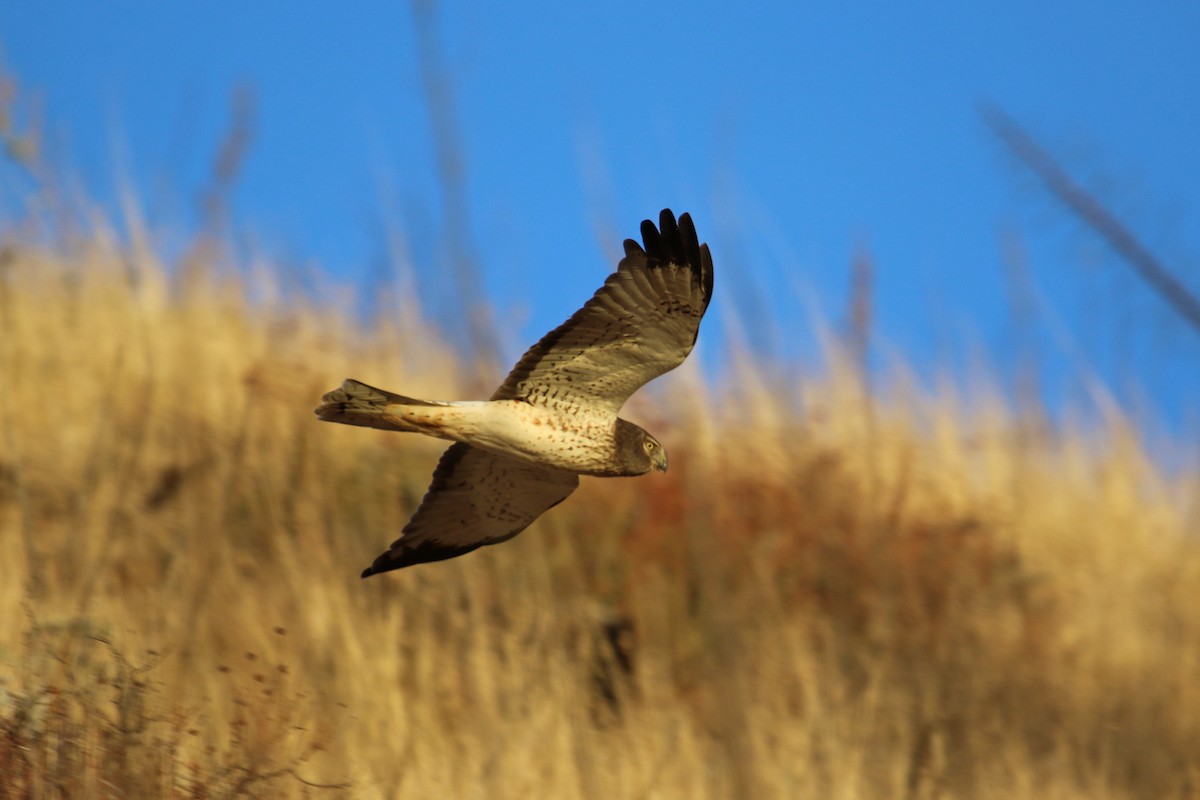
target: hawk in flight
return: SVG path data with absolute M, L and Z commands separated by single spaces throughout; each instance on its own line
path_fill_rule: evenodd
M 634 476 L 667 468 L 667 456 L 661 444 L 642 428 L 617 416 L 631 394 L 654 378 L 680 365 L 691 351 L 713 290 L 713 266 L 708 244 L 700 244 L 688 213 L 676 220 L 670 209 L 661 211 L 658 228 L 648 219 L 641 224 L 642 245 L 628 238 L 617 270 L 582 308 L 528 350 L 488 401 L 430 401 L 401 396 L 350 379 L 324 396 L 316 414 L 321 420 L 388 430 L 422 433 L 456 442 L 442 455 L 421 505 L 391 547 L 362 572 L 363 577 L 416 564 L 452 558 L 515 536 L 550 508 L 564 500 L 578 485 L 579 475 Z

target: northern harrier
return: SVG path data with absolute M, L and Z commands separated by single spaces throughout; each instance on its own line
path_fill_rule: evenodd
M 321 420 L 382 429 L 422 433 L 456 442 L 442 456 L 424 500 L 397 540 L 362 573 L 363 577 L 415 564 L 451 558 L 513 537 L 576 489 L 581 474 L 607 477 L 643 475 L 652 469 L 667 470 L 667 457 L 662 445 L 642 428 L 616 416 L 630 395 L 649 381 L 683 363 L 693 346 L 713 289 L 713 269 L 708 244 L 700 244 L 688 213 L 677 222 L 670 209 L 661 211 L 659 229 L 648 219 L 640 225 L 644 247 L 628 238 L 617 270 L 582 308 L 527 351 L 489 401 L 444 402 L 412 399 L 349 380 L 325 395 L 316 413 Z

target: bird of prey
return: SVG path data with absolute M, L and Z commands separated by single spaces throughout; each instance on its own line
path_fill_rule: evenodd
M 527 351 L 488 401 L 430 401 L 401 396 L 350 379 L 324 396 L 316 414 L 321 420 L 388 430 L 422 433 L 454 442 L 440 459 L 425 497 L 397 540 L 362 573 L 363 577 L 416 564 L 452 558 L 515 536 L 577 488 L 580 475 L 635 476 L 667 468 L 667 455 L 661 444 L 642 428 L 618 417 L 618 412 L 633 392 L 654 378 L 680 365 L 691 351 L 713 290 L 713 265 L 708 245 L 699 243 L 692 220 L 686 212 L 677 221 L 670 210 L 661 211 L 658 228 L 648 219 L 641 224 L 642 245 L 628 238 L 617 270 L 582 308 Z

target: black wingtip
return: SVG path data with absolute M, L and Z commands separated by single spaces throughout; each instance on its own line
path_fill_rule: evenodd
M 405 537 L 398 539 L 390 548 L 375 559 L 361 574 L 361 578 L 401 569 L 415 565 L 452 559 L 473 551 L 485 545 L 498 543 L 514 536 L 526 527 L 527 523 L 507 535 L 465 545 L 446 544 L 436 540 L 424 540 L 414 545 L 400 546 Z
M 664 209 L 660 212 L 659 229 L 662 241 L 670 253 L 672 258 L 681 261 L 685 260 L 687 256 L 682 246 L 683 242 L 674 214 L 670 209 Z
M 707 244 L 700 244 L 691 215 L 684 211 L 677 220 L 671 209 L 662 209 L 657 229 L 651 220 L 644 220 L 641 229 L 646 254 L 652 259 L 691 266 L 702 286 L 706 303 L 711 298 L 713 286 L 712 258 Z M 625 240 L 626 256 L 631 256 L 642 250 L 631 240 Z
M 700 243 L 690 214 L 686 212 L 680 216 L 678 228 L 681 234 L 682 243 L 688 263 L 695 264 L 703 266 L 702 259 L 702 247 Z M 705 250 L 708 245 L 703 245 Z
M 383 573 L 406 565 L 404 562 L 390 558 L 391 550 L 384 552 L 373 561 L 372 564 L 363 570 L 360 577 L 364 579 L 373 575 Z
M 663 241 L 659 231 L 655 226 L 652 220 L 647 219 L 641 223 L 640 230 L 644 245 L 645 252 L 652 255 L 657 255 L 663 250 Z
M 699 245 L 694 225 L 689 214 L 685 212 L 677 220 L 673 212 L 668 208 L 660 212 L 658 225 L 648 218 L 641 223 L 641 231 L 645 252 L 653 257 L 665 260 L 672 260 L 677 263 L 699 265 L 698 251 Z M 626 244 L 627 255 L 629 248 Z

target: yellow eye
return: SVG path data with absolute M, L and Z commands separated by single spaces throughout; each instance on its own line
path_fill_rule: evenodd
M 652 451 L 656 447 L 656 443 L 652 441 L 648 440 L 645 443 L 645 448 L 648 452 Z

